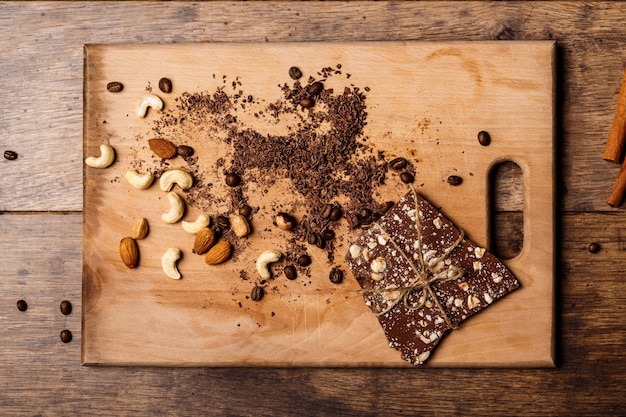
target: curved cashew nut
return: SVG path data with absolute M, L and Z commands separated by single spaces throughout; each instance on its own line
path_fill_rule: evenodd
M 268 279 L 272 276 L 269 270 L 269 264 L 276 262 L 282 257 L 282 253 L 277 250 L 266 250 L 260 255 L 256 262 L 256 268 L 260 275 L 262 279 Z
M 127 181 L 132 187 L 143 190 L 148 188 L 152 183 L 154 178 L 153 174 L 149 172 L 145 174 L 140 174 L 134 171 L 128 171 L 124 174 Z
M 166 223 L 172 224 L 178 222 L 182 217 L 184 213 L 185 206 L 184 202 L 180 196 L 174 192 L 170 192 L 166 195 L 170 204 L 170 209 L 168 212 L 161 214 L 161 220 Z
M 177 268 L 176 262 L 180 259 L 182 254 L 179 248 L 172 247 L 166 250 L 162 257 L 162 268 L 165 273 L 169 278 L 176 279 L 181 279 L 181 275 Z
M 159 183 L 160 187 L 162 191 L 170 191 L 174 184 L 177 184 L 181 189 L 186 190 L 190 188 L 193 184 L 193 177 L 188 172 L 178 169 L 172 169 L 163 173 L 160 178 Z
M 98 157 L 90 156 L 85 159 L 85 163 L 89 166 L 95 168 L 105 168 L 109 166 L 114 162 L 115 156 L 115 151 L 110 145 L 106 144 L 101 144 L 100 147 L 101 155 Z
M 137 105 L 136 111 L 136 115 L 141 118 L 144 118 L 146 115 L 149 107 L 159 111 L 162 110 L 164 105 L 162 100 L 157 96 L 153 94 L 144 94 L 139 101 Z
M 210 217 L 205 214 L 201 214 L 194 222 L 184 221 L 182 223 L 182 227 L 186 232 L 194 235 L 198 233 L 202 229 L 209 226 L 210 222 Z

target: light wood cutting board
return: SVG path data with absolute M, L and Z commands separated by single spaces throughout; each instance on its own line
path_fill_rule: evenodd
M 514 161 L 522 168 L 524 187 L 524 244 L 520 255 L 505 262 L 523 286 L 462 324 L 461 328 L 448 334 L 428 361 L 429 366 L 553 366 L 554 211 L 554 42 L 372 42 L 358 43 L 123 45 L 89 45 L 85 47 L 84 156 L 97 155 L 102 142 L 116 148 L 116 163 L 104 170 L 84 167 L 84 247 L 82 359 L 84 364 L 180 366 L 407 366 L 397 351 L 390 349 L 375 316 L 365 307 L 358 285 L 341 261 L 350 243 L 359 235 L 343 222 L 338 234 L 336 264 L 343 268 L 347 278 L 338 286 L 327 280 L 330 267 L 321 249 L 309 248 L 313 261 L 309 274 L 292 281 L 276 276 L 262 302 L 252 302 L 248 296 L 256 278 L 255 259 L 265 248 L 285 249 L 284 234 L 271 225 L 271 216 L 278 208 L 298 210 L 298 199 L 288 181 L 280 178 L 265 192 L 251 193 L 250 204 L 260 209 L 253 219 L 254 232 L 234 259 L 217 267 L 207 267 L 200 256 L 192 254 L 193 240 L 179 225 L 167 225 L 158 220 L 169 205 L 156 184 L 147 190 L 133 190 L 124 179 L 125 170 L 155 166 L 147 145 L 153 123 L 163 114 L 150 110 L 146 118 L 135 117 L 135 101 L 149 89 L 164 99 L 166 112 L 174 108 L 182 92 L 213 92 L 221 85 L 229 95 L 239 92 L 270 102 L 281 97 L 280 85 L 293 83 L 286 73 L 294 64 L 304 72 L 304 80 L 323 68 L 341 64 L 341 74 L 329 78 L 325 86 L 341 92 L 345 86 L 367 87 L 366 100 L 368 116 L 363 135 L 368 146 L 389 156 L 407 156 L 415 162 L 418 190 L 480 245 L 488 245 L 488 172 L 501 161 Z M 207 140 L 199 133 L 183 139 L 195 148 L 205 176 L 223 185 L 223 171 L 215 168 L 217 157 L 228 156 L 228 148 Z M 118 252 L 120 238 L 129 235 L 134 222 L 142 216 L 150 222 L 150 235 L 139 242 L 140 265 L 131 271 L 121 263 Z M 161 254 L 172 245 L 184 250 L 179 266 L 183 278 L 178 281 L 167 278 L 161 270 Z M 386 184 L 377 192 L 378 201 L 399 200 L 409 189 L 391 173 Z M 251 111 L 240 111 L 240 120 L 261 131 L 282 132 L 283 124 L 256 126 Z M 165 76 L 173 81 L 173 92 L 164 95 L 157 88 L 158 79 Z M 491 146 L 479 146 L 476 133 L 486 129 L 492 136 Z M 445 180 L 451 173 L 464 177 L 463 185 L 451 188 Z M 108 81 L 122 81 L 124 90 L 114 94 L 106 91 Z M 229 208 L 218 197 L 209 214 L 214 216 Z M 184 219 L 193 220 L 202 210 L 189 206 Z M 171 161 L 171 167 L 186 166 L 179 158 Z M 225 187 L 212 187 L 217 194 L 227 192 Z M 242 270 L 251 278 L 242 280 Z

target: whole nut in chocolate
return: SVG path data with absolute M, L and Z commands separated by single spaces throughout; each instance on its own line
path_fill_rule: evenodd
M 60 333 L 60 338 L 63 343 L 67 343 L 71 342 L 72 338 L 72 334 L 70 330 L 62 330 Z
M 333 221 L 337 221 L 341 219 L 343 215 L 343 211 L 341 207 L 342 206 L 334 205 L 331 210 L 329 216 L 329 220 Z
M 304 254 L 300 256 L 297 261 L 299 265 L 305 267 L 310 265 L 312 261 L 310 256 L 306 254 Z
M 18 310 L 23 312 L 27 310 L 28 306 L 26 301 L 21 299 L 22 300 L 18 300 L 16 304 Z
M 191 146 L 185 145 L 179 145 L 176 150 L 177 155 L 183 157 L 188 157 L 193 155 L 194 154 L 194 150 Z
M 290 280 L 295 280 L 297 277 L 297 270 L 295 266 L 291 265 L 288 265 L 284 267 L 284 273 L 286 278 Z
M 71 302 L 65 300 L 60 303 L 60 310 L 63 315 L 67 315 L 71 314 L 72 310 L 72 306 Z
M 318 95 L 323 91 L 324 87 L 323 83 L 319 81 L 317 81 L 308 86 L 308 91 L 311 96 L 316 96 Z
M 241 182 L 241 177 L 238 175 L 234 173 L 228 173 L 225 180 L 226 184 L 231 187 L 235 187 L 239 185 Z
M 408 172 L 402 172 L 400 176 L 401 181 L 406 184 L 409 184 L 414 182 L 414 175 Z
M 301 99 L 299 104 L 303 109 L 307 109 L 311 108 L 315 105 L 315 101 L 311 98 L 309 97 L 305 97 Z
M 245 217 L 249 217 L 251 215 L 253 210 L 251 209 L 253 208 L 248 205 L 244 205 L 238 209 L 238 213 L 243 216 Z
M 488 132 L 484 131 L 480 131 L 477 136 L 479 144 L 483 146 L 487 146 L 490 144 L 491 140 L 490 134 Z
M 158 85 L 160 90 L 165 93 L 170 93 L 172 90 L 172 84 L 171 80 L 165 77 L 164 77 L 159 80 L 159 81 Z

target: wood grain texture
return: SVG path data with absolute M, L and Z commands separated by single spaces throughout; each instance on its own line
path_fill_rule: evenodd
M 0 102 L 0 144 L 21 154 L 17 160 L 0 162 L 0 210 L 75 211 L 82 210 L 82 52 L 85 43 L 317 41 L 410 40 L 557 40 L 558 49 L 558 181 L 560 195 L 558 285 L 558 368 L 553 370 L 425 369 L 211 369 L 81 368 L 79 313 L 65 318 L 58 313 L 58 302 L 67 297 L 80 309 L 80 258 L 81 214 L 21 214 L 0 216 L 4 232 L 1 245 L 11 268 L 2 269 L 0 318 L 5 331 L 0 334 L 0 412 L 7 415 L 282 415 L 296 412 L 301 415 L 336 416 L 431 414 L 436 415 L 620 415 L 624 408 L 626 320 L 624 314 L 623 268 L 625 215 L 621 209 L 610 209 L 605 202 L 620 168 L 601 159 L 617 100 L 626 57 L 625 2 L 476 2 L 224 3 L 0 2 L 3 96 Z M 66 345 L 59 342 L 58 331 L 67 327 L 74 331 L 75 341 Z M 64 273 L 55 275 L 60 262 L 47 252 L 56 247 L 60 258 L 69 260 Z M 16 296 L 30 301 L 29 312 L 20 315 L 15 306 Z M 598 254 L 590 254 L 586 248 L 594 240 L 604 247 Z M 20 269 L 31 273 L 17 284 Z M 51 247 L 44 233 L 55 236 Z

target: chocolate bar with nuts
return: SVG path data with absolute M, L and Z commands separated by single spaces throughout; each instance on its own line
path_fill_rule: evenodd
M 361 287 L 366 305 L 376 314 L 391 347 L 400 351 L 404 360 L 416 365 L 424 363 L 447 332 L 458 327 L 460 323 L 519 287 L 519 282 L 499 259 L 487 250 L 474 244 L 449 220 L 413 189 L 363 234 L 349 249 L 346 259 L 348 265 Z

